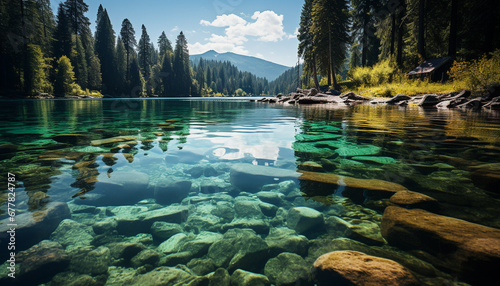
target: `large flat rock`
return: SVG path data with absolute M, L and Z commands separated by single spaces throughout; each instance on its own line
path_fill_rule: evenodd
M 386 240 L 392 245 L 407 249 L 421 249 L 443 260 L 448 268 L 466 281 L 479 284 L 494 280 L 497 275 L 495 270 L 500 264 L 500 229 L 488 227 L 454 218 L 438 215 L 419 209 L 408 210 L 400 207 L 391 206 L 386 208 L 381 222 L 381 231 Z
M 230 172 L 230 179 L 232 185 L 242 190 L 255 193 L 259 191 L 262 186 L 268 184 L 277 183 L 283 181 L 297 179 L 300 174 L 294 171 L 290 170 L 258 165 L 240 163 L 232 165 Z
M 41 209 L 33 212 L 30 212 L 17 215 L 14 222 L 10 222 L 9 219 L 5 219 L 0 222 L 0 245 L 4 245 L 5 247 L 0 248 L 0 254 L 3 256 L 7 250 L 7 245 L 10 237 L 8 231 L 12 227 L 7 224 L 16 223 L 15 229 L 16 245 L 16 251 L 24 250 L 45 239 L 48 239 L 50 235 L 58 226 L 61 221 L 70 217 L 70 211 L 67 204 L 63 202 L 50 202 Z

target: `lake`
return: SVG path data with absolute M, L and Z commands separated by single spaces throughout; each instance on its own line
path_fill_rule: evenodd
M 1 196 L 0 253 L 5 264 L 0 269 L 1 285 L 69 285 L 73 280 L 88 285 L 140 285 L 145 279 L 156 285 L 167 279 L 180 285 L 229 285 L 227 281 L 254 281 L 255 285 L 313 285 L 313 265 L 319 256 L 334 251 L 358 251 L 374 257 L 389 259 L 404 267 L 422 285 L 485 285 L 494 279 L 500 260 L 500 115 L 496 113 L 375 105 L 359 105 L 350 107 L 277 105 L 252 102 L 245 99 L 48 100 L 0 101 L 0 167 L 4 181 Z

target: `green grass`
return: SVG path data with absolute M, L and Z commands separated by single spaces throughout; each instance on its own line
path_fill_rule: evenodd
M 452 92 L 459 92 L 466 88 L 464 83 L 456 82 L 435 83 L 417 80 L 407 80 L 409 81 L 388 83 L 372 86 L 366 86 L 362 85 L 358 87 L 346 88 L 343 92 L 353 91 L 364 96 L 373 97 L 392 97 L 398 94 L 403 94 L 411 96 L 423 94 L 442 94 Z

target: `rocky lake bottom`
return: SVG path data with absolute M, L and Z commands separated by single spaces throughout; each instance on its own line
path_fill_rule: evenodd
M 467 112 L 391 106 L 355 106 L 346 108 L 273 106 L 240 100 L 206 100 L 80 101 L 49 100 L 41 101 L 4 102 L 1 108 L 0 167 L 2 173 L 15 175 L 15 266 L 11 267 L 8 245 L 11 216 L 8 208 L 9 188 L 1 194 L 0 227 L 1 285 L 333 285 L 493 285 L 500 260 L 500 121 L 496 113 Z

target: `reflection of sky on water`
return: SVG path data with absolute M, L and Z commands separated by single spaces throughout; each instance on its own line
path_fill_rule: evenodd
M 188 150 L 200 154 L 204 154 L 225 160 L 235 160 L 245 158 L 249 158 L 262 159 L 274 161 L 278 159 L 280 148 L 286 148 L 290 149 L 295 136 L 296 118 L 290 117 L 283 114 L 283 110 L 277 109 L 266 109 L 264 110 L 250 110 L 241 114 L 230 123 L 208 124 L 204 124 L 201 122 L 192 122 L 187 144 L 182 150 Z

